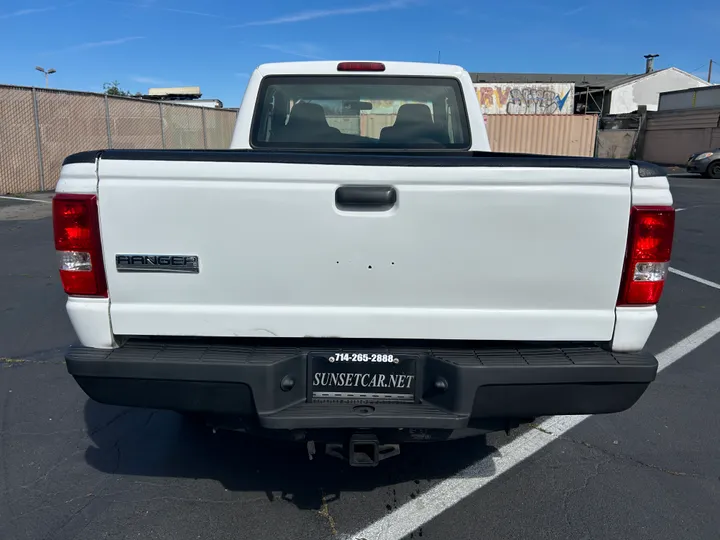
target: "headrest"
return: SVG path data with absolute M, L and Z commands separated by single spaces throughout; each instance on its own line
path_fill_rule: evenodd
M 404 104 L 399 107 L 395 125 L 402 124 L 416 124 L 420 123 L 425 124 L 433 124 L 432 115 L 429 107 L 424 104 Z
M 328 125 L 323 107 L 320 105 L 312 103 L 301 102 L 295 105 L 291 110 L 288 125 L 295 123 L 308 123 Z

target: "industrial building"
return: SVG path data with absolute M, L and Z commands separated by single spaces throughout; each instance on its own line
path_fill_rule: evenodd
M 633 113 L 643 104 L 650 111 L 658 110 L 659 94 L 665 92 L 707 87 L 710 83 L 677 68 L 673 67 L 657 70 L 653 69 L 653 60 L 658 55 L 646 55 L 646 72 L 639 74 L 538 74 L 516 73 L 471 73 L 479 101 L 485 114 L 598 114 L 602 116 Z
M 642 159 L 670 164 L 684 165 L 689 157 L 694 154 L 720 148 L 720 85 L 663 93 L 660 97 L 658 111 L 648 113 L 645 127 L 641 138 Z

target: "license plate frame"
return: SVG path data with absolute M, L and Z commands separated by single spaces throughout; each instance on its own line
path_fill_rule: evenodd
M 396 354 L 385 351 L 354 351 L 343 350 L 339 351 L 315 352 L 308 353 L 308 401 L 346 401 L 379 402 L 414 402 L 416 397 L 418 366 L 418 356 L 410 354 Z

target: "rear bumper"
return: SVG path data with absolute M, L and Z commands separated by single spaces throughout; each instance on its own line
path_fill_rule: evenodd
M 493 424 L 495 419 L 524 419 L 557 414 L 587 414 L 619 412 L 632 406 L 655 378 L 658 365 L 654 357 L 646 353 L 615 353 L 593 346 L 548 346 L 522 347 L 506 345 L 482 347 L 478 344 L 443 344 L 443 349 L 386 345 L 388 353 L 417 354 L 417 384 L 413 403 L 387 403 L 352 400 L 313 402 L 309 395 L 308 354 L 329 348 L 324 342 L 316 346 L 278 346 L 274 340 L 208 342 L 184 340 L 155 341 L 131 340 L 121 348 L 110 350 L 75 347 L 66 354 L 67 368 L 90 398 L 102 403 L 234 416 L 250 425 L 269 430 L 358 429 L 422 429 L 455 430 Z M 292 388 L 281 388 L 281 381 L 290 377 L 295 383 Z M 346 341 L 332 347 L 351 348 Z M 438 388 L 437 380 L 445 381 L 444 388 Z

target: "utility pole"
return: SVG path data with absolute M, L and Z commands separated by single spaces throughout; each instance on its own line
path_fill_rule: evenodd
M 711 83 L 712 76 L 712 72 L 713 64 L 714 60 L 710 59 L 709 64 L 707 81 L 710 83 Z
M 439 64 L 440 63 L 441 51 L 438 51 L 437 63 Z

